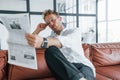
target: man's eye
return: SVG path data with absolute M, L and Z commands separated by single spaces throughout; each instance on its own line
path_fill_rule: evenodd
M 54 19 L 51 19 L 51 21 L 54 21 Z
M 49 23 L 51 22 L 46 22 L 47 25 L 51 24 Z

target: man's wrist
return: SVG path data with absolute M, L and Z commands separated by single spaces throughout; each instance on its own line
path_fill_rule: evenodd
M 44 38 L 43 36 L 43 41 L 41 45 L 41 48 L 47 48 L 48 42 L 47 38 Z

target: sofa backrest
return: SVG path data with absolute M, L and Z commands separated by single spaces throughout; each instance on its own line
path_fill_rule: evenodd
M 84 52 L 85 56 L 91 61 L 92 61 L 92 58 L 90 53 L 91 49 L 91 45 L 86 43 L 83 43 L 82 45 Z
M 99 43 L 95 44 L 91 44 L 91 54 L 90 52 L 92 59 L 92 61 L 94 65 L 94 66 L 98 67 L 96 66 L 102 66 L 115 65 L 120 64 L 120 43 Z

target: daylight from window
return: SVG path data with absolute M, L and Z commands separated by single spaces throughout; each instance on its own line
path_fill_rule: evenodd
M 120 10 L 119 12 L 118 7 L 120 6 L 119 2 L 120 4 L 120 0 L 98 0 L 98 40 L 99 44 L 101 42 L 119 42 L 120 40 L 120 33 L 119 29 L 120 21 Z

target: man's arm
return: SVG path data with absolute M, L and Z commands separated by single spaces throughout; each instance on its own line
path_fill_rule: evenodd
M 45 23 L 42 23 L 38 24 L 36 29 L 35 30 L 32 34 L 37 34 L 41 31 L 45 29 L 47 26 Z
M 41 46 L 43 42 L 43 37 L 40 36 L 27 33 L 26 34 L 25 36 L 29 45 L 36 48 L 41 48 Z M 61 48 L 62 46 L 60 42 L 57 38 L 47 38 L 48 44 L 47 42 L 47 47 L 52 46 L 57 46 L 55 47 Z
M 47 44 L 48 48 L 50 46 L 55 46 L 59 48 L 63 47 L 62 46 L 61 42 L 56 38 L 47 38 L 48 42 L 48 46 Z

